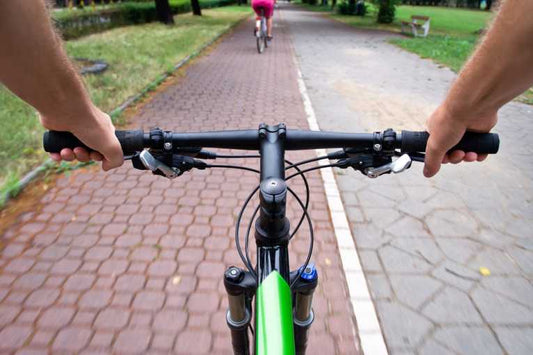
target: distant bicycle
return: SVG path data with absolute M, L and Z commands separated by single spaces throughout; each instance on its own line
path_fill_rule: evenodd
M 256 18 L 255 33 L 257 44 L 257 49 L 259 54 L 263 53 L 264 49 L 268 47 L 267 38 L 267 27 L 266 18 L 264 15 L 265 12 L 263 8 L 261 10 L 261 15 L 257 17 Z

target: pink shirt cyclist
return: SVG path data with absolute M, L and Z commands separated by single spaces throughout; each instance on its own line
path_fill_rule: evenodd
M 264 15 L 267 20 L 267 37 L 269 40 L 272 39 L 272 16 L 273 16 L 275 0 L 252 0 L 252 7 L 257 15 L 257 19 L 260 19 L 261 13 L 261 9 L 265 10 L 264 11 Z

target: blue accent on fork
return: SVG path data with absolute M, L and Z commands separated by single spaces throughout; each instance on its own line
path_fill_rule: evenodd
M 314 263 L 309 263 L 306 268 L 302 273 L 300 277 L 302 279 L 306 281 L 313 281 L 318 277 L 318 273 Z

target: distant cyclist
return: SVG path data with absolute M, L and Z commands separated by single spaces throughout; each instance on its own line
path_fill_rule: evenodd
M 274 10 L 274 7 L 276 0 L 252 0 L 252 6 L 257 16 L 256 20 L 260 20 L 261 15 L 261 10 L 264 10 L 264 15 L 267 20 L 267 40 L 272 40 L 272 22 L 273 24 L 272 18 Z M 254 34 L 260 29 L 256 28 Z

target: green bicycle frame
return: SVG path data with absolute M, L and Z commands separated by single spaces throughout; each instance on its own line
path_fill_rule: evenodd
M 277 354 L 283 355 L 295 353 L 294 333 L 293 329 L 292 304 L 290 287 L 277 271 L 272 271 L 263 281 L 258 287 L 256 297 L 256 355 Z

